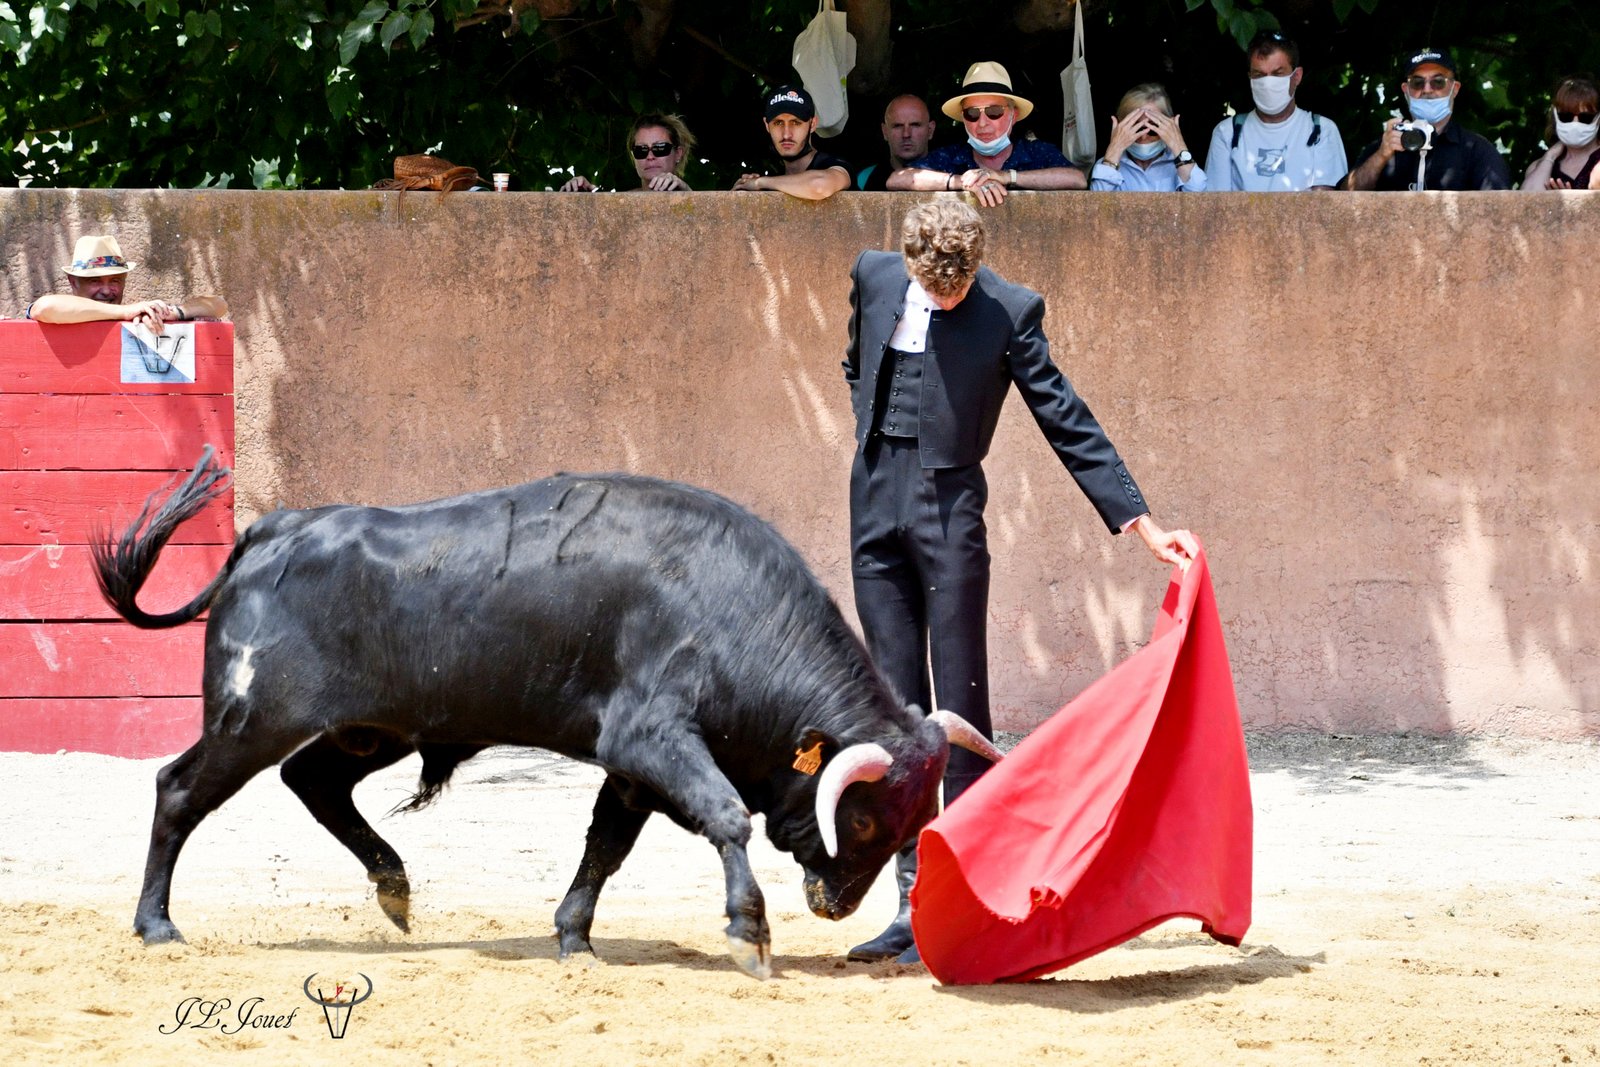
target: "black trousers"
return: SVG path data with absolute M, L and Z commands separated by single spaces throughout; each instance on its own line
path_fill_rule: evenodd
M 953 711 L 992 738 L 988 685 L 986 631 L 990 562 L 983 514 L 988 494 L 981 466 L 924 470 L 915 439 L 874 436 L 856 453 L 850 484 L 852 572 L 857 611 L 870 654 L 904 700 L 929 711 L 936 707 Z M 948 804 L 988 768 L 987 761 L 962 749 L 953 749 L 945 780 L 945 799 Z

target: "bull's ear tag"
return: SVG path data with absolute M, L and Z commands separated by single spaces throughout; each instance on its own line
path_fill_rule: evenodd
M 823 742 L 818 740 L 808 749 L 796 749 L 796 758 L 792 765 L 794 769 L 806 775 L 815 775 L 820 768 L 821 764 L 821 753 Z

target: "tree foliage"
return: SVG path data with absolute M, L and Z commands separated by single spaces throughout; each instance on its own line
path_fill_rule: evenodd
M 630 185 L 633 173 L 620 147 L 633 113 L 675 109 L 685 116 L 703 146 L 689 176 L 696 188 L 721 188 L 767 153 L 757 103 L 763 89 L 795 77 L 788 61 L 795 37 L 815 11 L 814 0 L 514 0 L 42 0 L 0 0 L 0 135 L 7 145 L 0 176 L 41 186 L 150 186 L 363 187 L 386 175 L 394 155 L 429 150 L 482 171 L 509 170 L 518 189 L 560 183 L 551 170 L 570 168 L 610 185 Z M 1501 143 L 1516 171 L 1539 152 L 1553 81 L 1564 72 L 1600 67 L 1600 8 L 1570 0 L 1534 5 L 1463 5 L 1430 0 L 1085 0 L 1087 50 L 1103 144 L 1108 115 L 1123 90 L 1139 81 L 1161 80 L 1174 92 L 1191 147 L 1203 152 L 1210 127 L 1231 107 L 1249 106 L 1241 47 L 1258 29 L 1280 28 L 1300 42 L 1306 75 L 1299 101 L 1337 121 L 1353 157 L 1393 107 L 1399 56 L 1423 44 L 1449 47 L 1464 65 L 1460 120 Z M 1039 104 L 1031 125 L 1047 141 L 1060 134 L 1059 72 L 1070 50 L 1070 23 L 1039 18 L 1065 5 L 934 0 L 855 0 L 890 11 L 886 89 L 922 93 L 935 103 L 954 92 L 964 68 L 978 58 L 998 59 L 1010 68 L 1018 90 Z M 831 149 L 863 163 L 882 156 L 877 127 L 883 94 L 851 95 L 851 125 Z

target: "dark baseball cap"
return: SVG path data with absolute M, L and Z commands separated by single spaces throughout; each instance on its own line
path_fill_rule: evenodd
M 768 94 L 765 99 L 764 120 L 769 122 L 780 115 L 789 114 L 803 121 L 808 121 L 815 117 L 816 111 L 812 97 L 803 87 L 793 86 L 782 86 Z
M 1452 57 L 1445 50 L 1425 47 L 1409 55 L 1402 63 L 1402 78 L 1408 77 L 1419 67 L 1426 64 L 1436 64 L 1449 70 L 1453 76 L 1457 74 L 1458 69 Z

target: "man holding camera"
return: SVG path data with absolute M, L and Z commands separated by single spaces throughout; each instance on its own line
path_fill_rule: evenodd
M 1442 190 L 1509 190 L 1511 176 L 1504 160 L 1488 139 L 1451 121 L 1454 102 L 1460 89 L 1455 61 L 1442 50 L 1425 48 L 1409 56 L 1402 66 L 1401 93 L 1409 119 L 1390 119 L 1381 138 L 1364 149 L 1350 173 L 1341 181 L 1341 188 L 1365 191 Z

